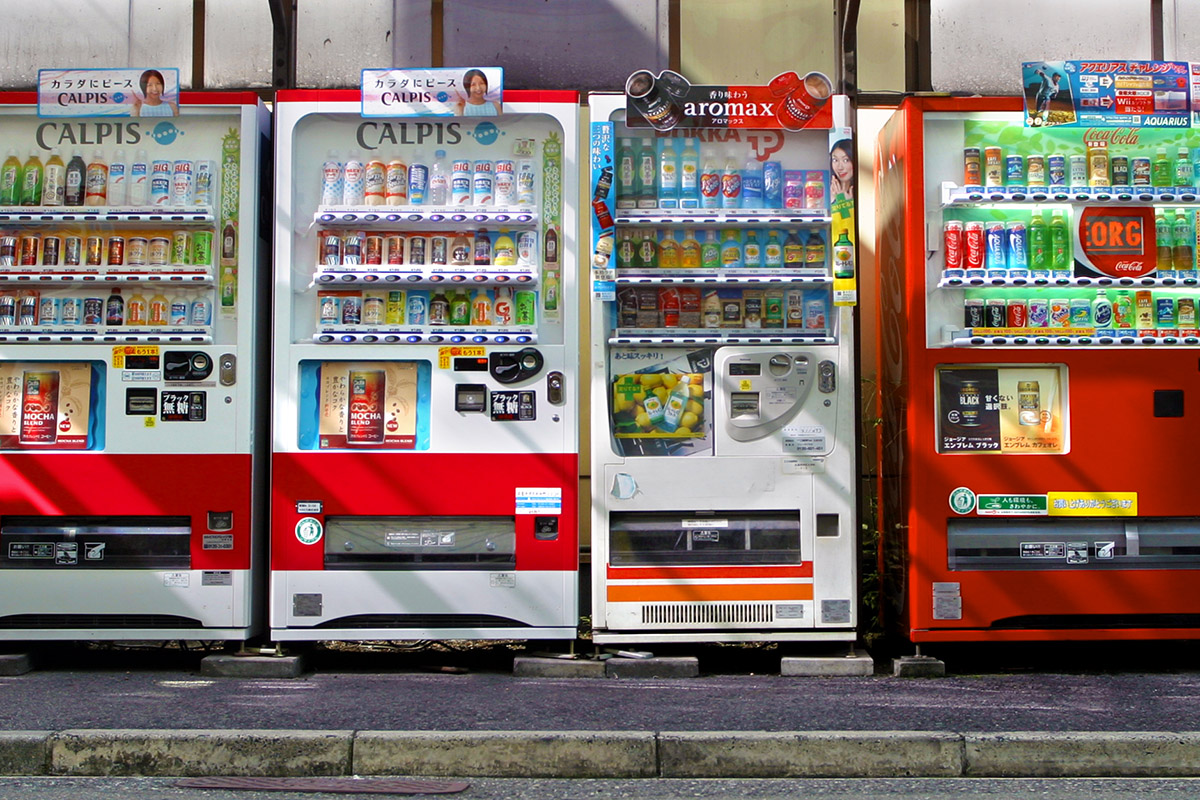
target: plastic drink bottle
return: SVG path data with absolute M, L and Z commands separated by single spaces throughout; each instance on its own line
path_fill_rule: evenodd
M 364 201 L 366 205 L 373 206 L 383 205 L 385 201 L 386 185 L 386 165 L 379 157 L 373 157 L 364 165 Z
M 446 150 L 437 150 L 429 175 L 429 202 L 434 205 L 444 205 L 448 203 L 449 189 L 449 180 L 445 164 Z
M 493 263 L 497 266 L 514 266 L 517 262 L 517 253 L 515 244 L 508 231 L 502 229 L 494 244 L 494 254 Z
M 471 325 L 484 326 L 488 326 L 492 324 L 493 303 L 486 290 L 482 287 L 478 287 L 475 297 L 472 299 L 470 308 L 471 320 Z
M 109 164 L 109 173 L 107 199 L 109 206 L 122 206 L 126 204 L 128 192 L 127 172 L 128 168 L 125 157 L 124 149 L 115 150 L 113 161 Z
M 408 166 L 401 157 L 395 156 L 388 162 L 385 180 L 385 204 L 390 206 L 405 205 L 408 200 Z
M 1052 213 L 1049 225 L 1050 243 L 1050 265 L 1052 270 L 1062 271 L 1071 269 L 1071 262 L 1067 239 L 1067 224 L 1060 210 L 1055 209 Z
M 1029 252 L 1028 256 L 1029 268 L 1033 270 L 1043 270 L 1048 269 L 1046 244 L 1047 236 L 1047 226 L 1041 212 L 1036 210 L 1032 215 L 1027 231 L 1027 235 Z
M 15 148 L 9 148 L 6 158 L 0 170 L 0 205 L 9 206 L 19 205 L 20 197 L 21 164 Z
M 44 166 L 36 149 L 33 149 L 22 168 L 20 200 L 21 205 L 37 205 L 41 203 L 44 181 Z
M 147 202 L 149 183 L 148 158 L 146 150 L 142 149 L 137 151 L 134 160 L 130 165 L 128 181 L 127 202 L 132 206 L 144 206 Z M 325 203 L 324 194 L 322 204 L 336 204 L 340 198 L 341 190 L 340 185 L 341 177 L 340 162 L 337 166 L 338 197 L 330 203 Z
M 671 139 L 664 139 L 659 159 L 658 182 L 658 208 L 677 208 L 679 204 L 679 190 L 678 157 Z
M 679 203 L 681 208 L 699 208 L 699 181 L 700 173 L 699 154 L 695 147 L 694 140 L 690 137 L 685 139 L 684 148 L 680 156 L 679 179 Z
M 685 233 L 685 237 L 680 246 L 681 253 L 680 258 L 680 263 L 683 268 L 697 268 L 701 267 L 702 261 L 702 247 L 699 241 L 695 237 L 695 231 L 689 228 Z
M 1155 216 L 1156 262 L 1157 270 L 1169 270 L 1173 268 L 1173 226 L 1172 221 L 1167 219 L 1165 210 L 1157 209 Z
M 65 198 L 65 165 L 57 148 L 51 150 L 50 156 L 45 165 L 41 204 L 47 206 L 62 206 Z
M 778 233 L 775 229 L 768 232 L 768 239 L 764 246 L 764 266 L 768 268 L 780 268 L 783 264 L 783 246 L 779 239 Z
M 758 159 L 752 148 L 747 156 L 742 169 L 742 197 L 741 208 L 763 208 L 763 165 Z
M 425 204 L 428 185 L 428 167 L 424 162 L 424 157 L 422 151 L 417 151 L 408 169 L 408 203 L 415 205 Z
M 654 230 L 650 228 L 642 229 L 641 237 L 635 252 L 634 268 L 652 268 L 658 266 L 658 245 Z
M 783 259 L 784 265 L 790 267 L 799 266 L 805 263 L 805 248 L 796 231 L 791 231 L 788 235 L 784 242 L 783 249 Z
M 699 186 L 700 194 L 700 205 L 704 208 L 721 208 L 721 174 L 715 154 L 711 147 L 705 150 L 703 165 L 701 169 Z
M 365 166 L 357 152 L 351 152 L 348 156 L 343 168 L 343 188 L 342 205 L 363 205 L 365 198 Z
M 658 246 L 658 267 L 666 269 L 680 268 L 680 249 L 678 241 L 674 237 L 674 232 L 668 229 L 664 232 L 663 237 Z
M 1187 147 L 1179 147 L 1178 154 L 1174 167 L 1174 185 L 1184 187 L 1193 185 L 1194 181 L 1192 161 L 1189 156 L 1189 151 Z
M 148 318 L 147 300 L 140 292 L 136 291 L 129 299 L 126 306 L 126 324 L 131 325 L 143 325 L 147 324 Z
M 1171 164 L 1167 158 L 1165 148 L 1158 148 L 1151 165 L 1151 173 L 1152 185 L 1156 187 L 1164 187 L 1172 185 L 1172 168 Z
M 715 269 L 719 267 L 721 262 L 720 255 L 720 245 L 717 239 L 716 230 L 710 229 L 706 233 L 706 238 L 701 247 L 701 267 L 707 269 Z
M 84 205 L 89 206 L 100 206 L 107 204 L 108 180 L 109 175 L 108 168 L 102 151 L 96 150 L 87 166 L 85 177 L 85 184 Z
M 510 325 L 513 320 L 513 312 L 514 314 L 512 295 L 512 289 L 508 287 L 497 287 L 493 304 L 492 317 L 495 325 Z
M 757 231 L 751 230 L 746 233 L 746 241 L 743 247 L 743 266 L 747 268 L 757 269 L 762 267 L 762 255 L 761 246 L 757 238 Z
M 635 179 L 635 192 L 638 198 L 637 207 L 643 209 L 653 209 L 658 207 L 656 182 L 658 170 L 657 158 L 652 139 L 647 137 L 641 140 L 641 145 L 637 155 L 637 169 Z
M 80 151 L 76 149 L 67 165 L 65 175 L 65 189 L 64 205 L 72 207 L 83 206 L 85 197 L 86 179 L 87 166 Z
M 635 208 L 637 204 L 636 189 L 636 174 L 635 155 L 631 140 L 627 138 L 622 138 L 616 154 L 617 168 L 617 183 L 616 208 Z
M 721 208 L 740 208 L 742 191 L 741 180 L 741 170 L 734 154 L 728 153 L 721 179 Z
M 1172 262 L 1174 270 L 1191 270 L 1195 268 L 1192 226 L 1186 209 L 1177 209 L 1173 229 L 1173 243 Z
M 721 267 L 725 269 L 738 268 L 742 266 L 742 244 L 737 230 L 729 229 L 723 233 L 724 238 L 721 244 L 720 255 Z

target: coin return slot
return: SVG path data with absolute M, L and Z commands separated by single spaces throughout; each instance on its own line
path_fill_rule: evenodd
M 730 413 L 732 419 L 757 419 L 760 415 L 760 395 L 756 392 L 735 392 L 730 394 Z

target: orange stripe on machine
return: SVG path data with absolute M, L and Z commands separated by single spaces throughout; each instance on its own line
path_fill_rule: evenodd
M 812 600 L 814 592 L 812 583 L 793 584 L 711 584 L 610 585 L 607 590 L 607 602 L 684 602 L 783 601 Z

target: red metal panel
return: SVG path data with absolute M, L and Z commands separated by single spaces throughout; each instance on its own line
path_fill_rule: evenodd
M 534 539 L 534 515 L 516 515 L 516 569 L 576 571 L 578 564 L 577 454 L 547 453 L 503 454 L 457 454 L 376 452 L 368 453 L 335 452 L 331 453 L 277 453 L 273 455 L 271 563 L 273 570 L 318 570 L 323 568 L 323 544 L 305 545 L 297 541 L 295 525 L 304 516 L 369 515 L 514 515 L 517 488 L 559 488 L 563 491 L 558 540 L 544 541 Z M 323 505 L 322 514 L 298 513 L 297 501 L 320 501 Z

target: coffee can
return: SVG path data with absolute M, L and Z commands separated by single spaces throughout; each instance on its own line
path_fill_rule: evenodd
M 102 236 L 88 236 L 86 242 L 86 247 L 85 262 L 87 266 L 99 266 L 103 263 L 104 247 L 104 241 Z
M 171 240 L 165 237 L 152 237 L 148 243 L 148 263 L 152 265 L 167 265 L 170 256 Z
M 20 266 L 32 266 L 37 265 L 40 248 L 40 236 L 36 234 L 29 234 L 21 237 L 20 244 Z
M 63 264 L 66 266 L 78 266 L 81 264 L 83 255 L 83 241 L 81 237 L 75 236 L 67 236 L 64 241 L 63 256 Z
M 144 237 L 137 236 L 129 238 L 126 244 L 126 262 L 131 265 L 146 265 L 148 257 L 148 240 Z
M 403 234 L 397 233 L 390 233 L 385 236 L 385 243 L 387 255 L 387 264 L 394 266 L 404 264 L 405 238 Z
M 370 234 L 365 237 L 364 252 L 364 263 L 368 265 L 381 265 L 383 261 L 384 236 L 376 234 Z
M 125 246 L 125 238 L 120 236 L 114 236 L 108 238 L 107 253 L 107 264 L 111 266 L 124 264 Z
M 11 235 L 4 235 L 0 237 L 0 266 L 13 266 L 17 264 L 18 244 L 18 237 Z
M 59 266 L 61 248 L 61 238 L 57 236 L 49 235 L 43 238 L 42 247 L 42 264 L 46 266 Z

